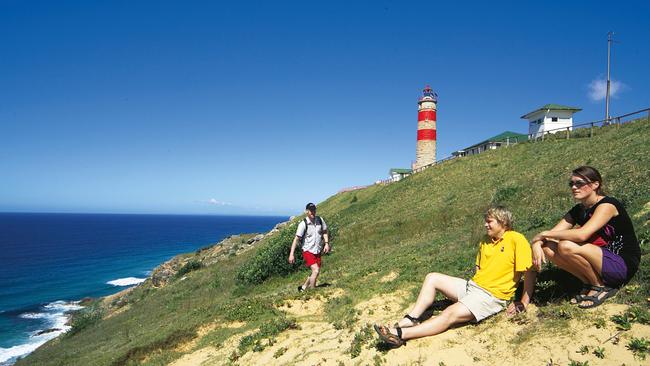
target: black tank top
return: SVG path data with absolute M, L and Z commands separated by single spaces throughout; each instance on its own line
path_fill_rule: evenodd
M 626 282 L 630 280 L 638 270 L 641 254 L 640 248 L 638 242 L 631 220 L 622 203 L 612 197 L 606 196 L 587 210 L 582 204 L 575 205 L 568 213 L 574 222 L 582 226 L 590 219 L 598 206 L 606 203 L 614 205 L 618 211 L 618 215 L 612 218 L 601 228 L 595 233 L 607 242 L 605 248 L 618 255 L 624 260 L 628 270 Z

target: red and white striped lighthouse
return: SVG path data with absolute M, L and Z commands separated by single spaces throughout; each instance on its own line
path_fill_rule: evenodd
M 423 95 L 418 102 L 418 125 L 417 136 L 416 159 L 413 168 L 416 169 L 436 162 L 436 120 L 437 98 L 437 94 L 427 85 L 423 91 Z

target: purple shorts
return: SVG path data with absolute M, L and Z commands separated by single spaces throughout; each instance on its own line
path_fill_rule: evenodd
M 602 253 L 603 254 L 601 276 L 605 284 L 610 287 L 619 287 L 624 284 L 627 278 L 627 267 L 623 259 L 619 255 L 615 254 L 607 249 L 601 247 Z

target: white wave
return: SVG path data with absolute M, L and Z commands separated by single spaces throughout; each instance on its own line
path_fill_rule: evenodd
M 19 317 L 26 319 L 41 319 L 46 320 L 47 328 L 34 331 L 31 335 L 28 342 L 23 344 L 7 348 L 0 347 L 0 366 L 6 362 L 11 364 L 19 358 L 32 352 L 46 342 L 57 337 L 66 332 L 71 328 L 67 323 L 69 319 L 68 312 L 84 308 L 77 302 L 55 301 L 42 307 L 43 312 L 32 312 L 20 314 Z M 48 331 L 46 333 L 38 334 L 44 331 Z
M 15 361 L 19 357 L 26 355 L 30 353 L 36 349 L 46 341 L 39 341 L 15 346 L 8 348 L 4 348 L 0 347 L 0 363 L 10 361 Z
M 126 278 L 122 278 L 106 282 L 109 284 L 115 286 L 129 286 L 139 284 L 145 281 L 147 279 L 145 278 L 128 277 Z
M 51 314 L 45 313 L 22 313 L 24 314 L 20 314 L 19 317 L 25 319 L 42 319 L 51 317 Z
M 64 317 L 60 320 L 57 319 L 56 326 L 56 330 L 39 335 L 32 335 L 29 342 L 24 344 L 19 345 L 8 348 L 4 348 L 0 347 L 0 364 L 8 361 L 12 362 L 17 360 L 18 358 L 29 354 L 48 341 L 55 338 L 69 330 L 71 327 L 64 325 L 67 321 L 67 317 Z
M 66 312 L 78 310 L 83 308 L 83 306 L 79 305 L 79 301 L 68 302 L 64 301 L 56 301 L 51 303 L 44 306 L 43 308 L 48 311 L 53 312 Z

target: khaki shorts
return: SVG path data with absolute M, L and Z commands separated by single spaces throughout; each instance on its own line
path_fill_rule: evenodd
M 478 322 L 503 310 L 506 308 L 506 301 L 497 298 L 471 280 L 467 281 L 458 279 L 456 290 L 458 301 L 466 306 L 474 316 Z

